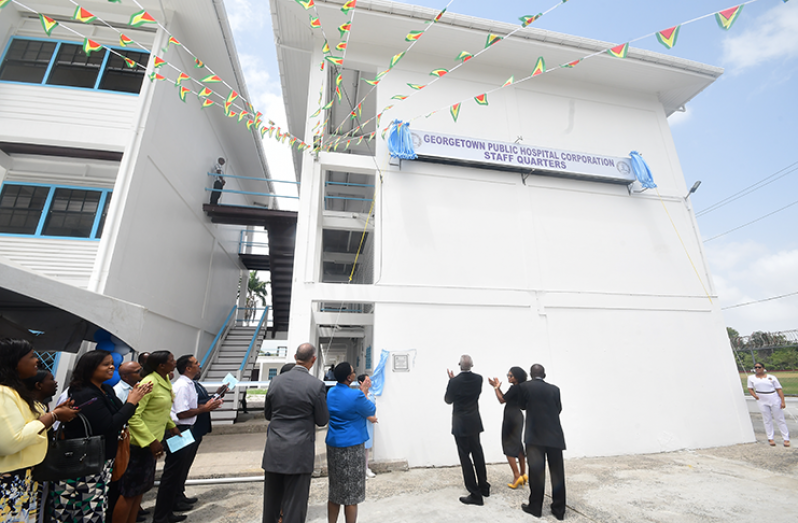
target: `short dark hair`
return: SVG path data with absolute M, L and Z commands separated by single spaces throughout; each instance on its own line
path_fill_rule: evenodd
M 194 355 L 183 355 L 178 358 L 176 362 L 176 368 L 180 375 L 184 374 L 187 366 L 188 366 L 191 359 Z
M 544 379 L 546 376 L 544 367 L 540 364 L 535 363 L 530 368 L 530 375 L 529 373 L 530 378 L 538 378 Z
M 35 385 L 43 382 L 47 376 L 52 373 L 48 370 L 44 369 L 40 369 L 35 376 L 22 380 L 25 385 L 29 390 L 34 391 L 36 390 Z
M 294 363 L 286 363 L 286 364 L 282 366 L 279 372 L 279 374 L 289 371 L 297 365 Z
M 157 368 L 162 364 L 166 363 L 171 355 L 171 351 L 162 350 L 160 351 L 155 351 L 149 354 L 143 367 L 142 372 L 142 378 L 157 371 Z
M 137 359 L 138 363 L 143 367 L 144 366 L 146 361 L 150 354 L 149 352 L 143 352 L 141 353 L 140 353 Z
M 36 408 L 35 399 L 32 392 L 24 385 L 17 372 L 17 367 L 20 360 L 34 350 L 32 345 L 27 340 L 6 338 L 0 341 L 0 385 L 6 386 L 15 390 L 28 405 L 30 409 L 38 419 L 39 413 Z
M 361 383 L 365 381 L 365 380 L 368 376 L 368 374 L 364 373 L 365 374 L 358 375 L 357 378 L 358 382 Z
M 517 383 L 524 383 L 527 379 L 527 375 L 525 371 L 520 367 L 514 366 L 509 371 L 514 377 Z
M 338 383 L 344 383 L 352 372 L 353 368 L 351 364 L 347 362 L 342 362 L 337 365 L 334 370 L 334 377 Z
M 69 385 L 70 391 L 77 391 L 91 384 L 91 379 L 95 371 L 100 365 L 111 353 L 104 350 L 95 350 L 84 353 L 79 359 L 73 371 L 71 380 Z

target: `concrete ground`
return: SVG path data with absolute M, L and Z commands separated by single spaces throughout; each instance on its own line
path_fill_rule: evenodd
M 576 523 L 654 522 L 661 523 L 746 522 L 795 523 L 798 519 L 798 447 L 784 448 L 777 434 L 775 448 L 767 444 L 760 415 L 754 403 L 748 400 L 757 442 L 717 448 L 648 455 L 566 459 L 567 505 L 566 520 Z M 528 489 L 511 490 L 505 486 L 512 476 L 507 464 L 492 464 L 487 467 L 492 494 L 483 507 L 466 506 L 457 501 L 465 492 L 459 467 L 400 470 L 382 473 L 367 481 L 366 501 L 359 506 L 358 521 L 451 523 L 474 522 L 498 523 L 536 520 L 519 509 L 528 495 Z M 262 476 L 260 465 L 265 438 L 263 421 L 254 420 L 244 425 L 250 433 L 223 433 L 232 429 L 221 427 L 204 440 L 191 474 L 193 481 L 205 478 Z M 223 484 L 190 484 L 186 492 L 201 498 L 195 510 L 188 513 L 188 521 L 197 523 L 260 522 L 262 511 L 262 482 L 239 482 Z M 327 479 L 322 477 L 312 480 L 308 514 L 308 523 L 326 522 Z M 798 399 L 792 398 L 788 400 L 788 423 L 791 433 L 798 436 Z M 323 440 L 317 443 L 317 465 L 324 464 Z M 154 503 L 155 489 L 145 496 L 143 505 L 150 508 Z M 545 505 L 541 521 L 556 521 Z

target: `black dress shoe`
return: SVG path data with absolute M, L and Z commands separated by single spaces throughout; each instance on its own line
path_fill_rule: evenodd
M 521 507 L 522 511 L 523 511 L 536 517 L 539 518 L 541 517 L 541 513 L 537 512 L 539 513 L 534 512 L 532 508 L 527 504 L 526 503 L 522 503 Z
M 194 509 L 194 505 L 192 504 L 181 501 L 178 501 L 175 505 L 172 510 L 176 512 L 185 512 L 190 511 Z
M 138 514 L 141 515 L 145 516 L 150 514 L 150 511 L 147 509 L 140 508 Z
M 198 501 L 198 497 L 187 497 L 183 496 L 179 501 L 184 503 L 191 504 L 196 504 Z
M 468 496 L 460 497 L 459 499 L 461 503 L 469 505 L 475 505 L 482 506 L 484 503 L 482 498 L 480 495 L 479 497 L 472 494 Z
M 489 489 L 481 490 L 480 492 L 483 497 L 489 497 L 490 495 L 490 489 L 488 488 Z
M 177 523 L 183 521 L 187 519 L 187 515 L 177 514 L 170 514 L 168 517 L 168 522 L 171 523 Z
M 143 514 L 139 513 L 137 516 L 136 521 L 138 523 L 140 523 L 146 521 L 146 516 Z

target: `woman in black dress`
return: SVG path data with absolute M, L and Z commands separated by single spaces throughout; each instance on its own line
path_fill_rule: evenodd
M 519 405 L 519 384 L 525 382 L 527 378 L 526 372 L 521 367 L 512 367 L 507 374 L 508 381 L 512 386 L 504 395 L 500 388 L 502 383 L 496 378 L 489 378 L 488 382 L 493 386 L 497 398 L 500 403 L 505 404 L 504 417 L 502 427 L 502 441 L 503 451 L 507 458 L 514 475 L 513 483 L 508 483 L 508 487 L 515 489 L 527 482 L 527 476 L 525 472 L 525 457 L 522 439 L 522 435 L 524 424 L 524 417 Z

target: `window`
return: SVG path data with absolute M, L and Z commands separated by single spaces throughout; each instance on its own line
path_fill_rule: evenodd
M 35 236 L 97 239 L 101 237 L 104 221 L 108 211 L 111 193 L 109 189 L 96 189 L 39 185 L 29 185 L 14 183 L 5 183 L 0 194 L 0 233 Z
M 268 380 L 270 381 L 274 379 L 276 377 L 277 373 L 277 369 L 275 368 L 270 368 L 268 374 Z
M 102 90 L 137 94 L 140 90 L 146 69 L 137 66 L 130 68 L 122 57 L 108 51 L 104 48 L 87 56 L 84 52 L 81 44 L 69 42 L 46 40 L 34 40 L 15 38 L 11 42 L 0 66 L 0 81 L 5 81 Z M 149 57 L 148 52 L 123 49 L 113 49 L 117 53 L 146 67 Z

